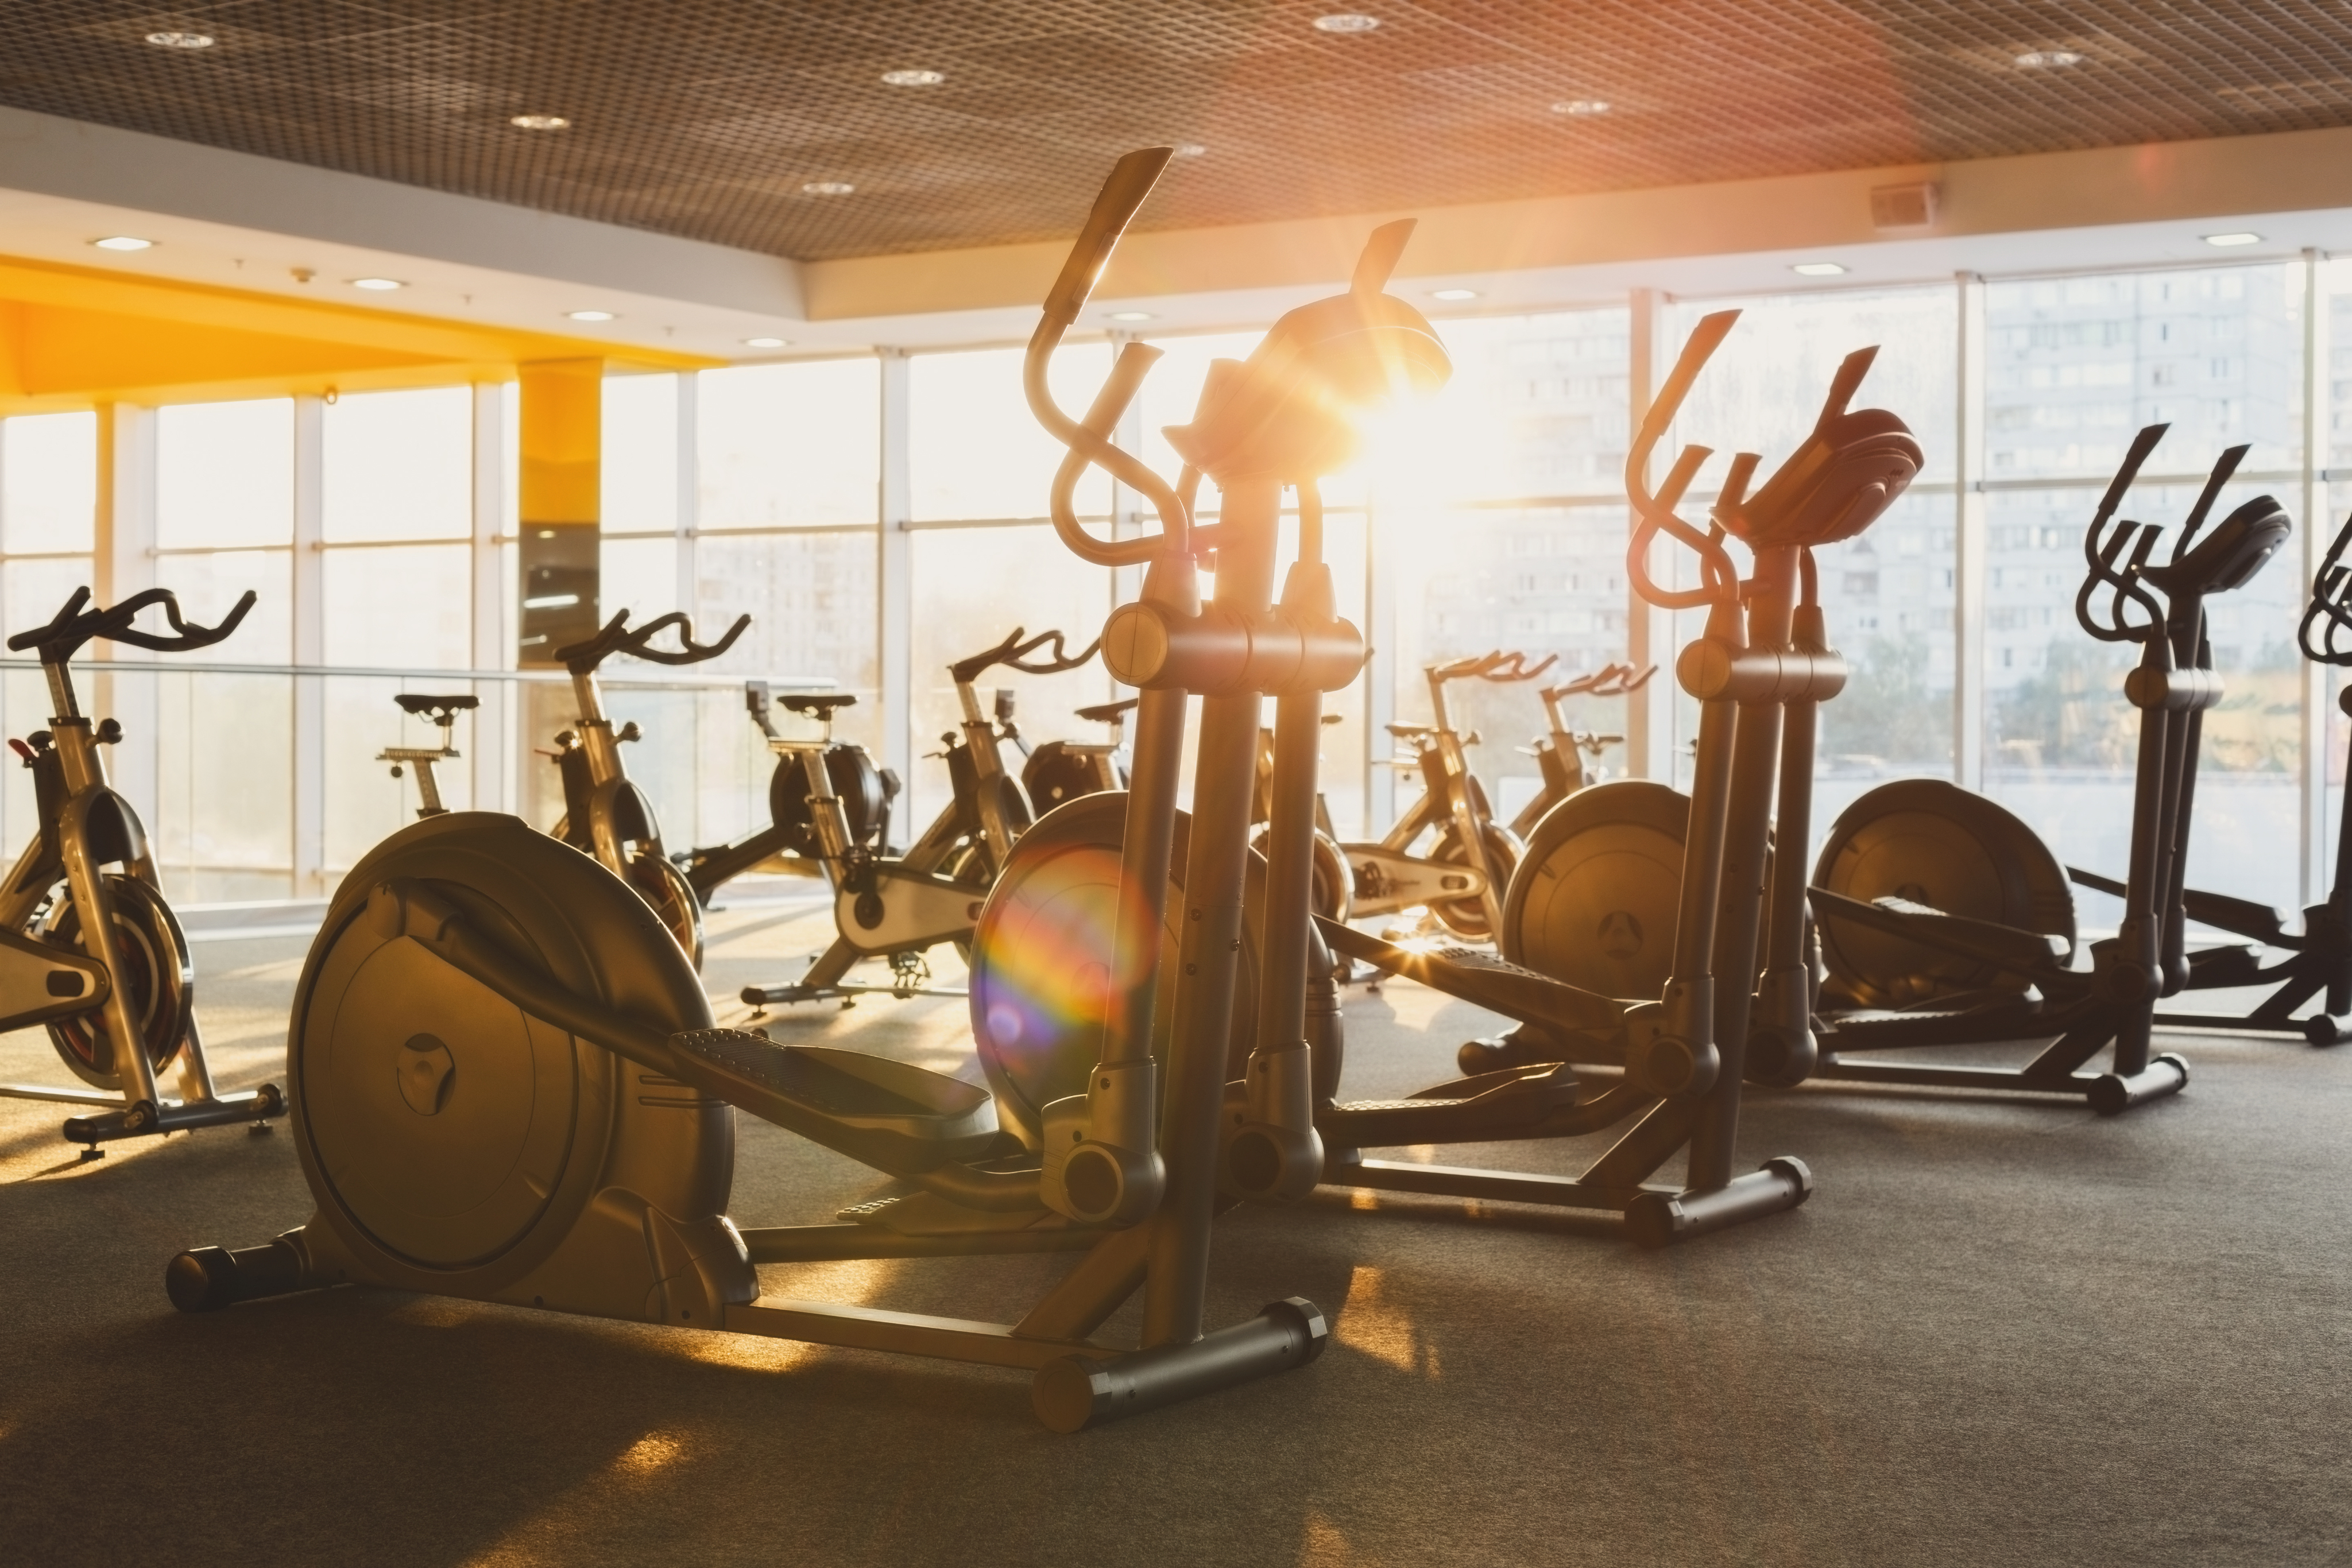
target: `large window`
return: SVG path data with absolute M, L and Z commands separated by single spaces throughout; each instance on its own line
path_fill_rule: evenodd
M 1993 283 L 1987 288 L 1986 465 L 1989 481 L 1984 684 L 1986 789 L 2029 821 L 2064 862 L 2121 876 L 2126 863 L 2137 716 L 2121 695 L 2128 650 L 2095 641 L 2077 624 L 2074 600 L 2084 577 L 2084 534 L 2104 489 L 2139 427 L 2168 423 L 2121 517 L 2164 528 L 2157 559 L 2170 551 L 2208 467 L 2229 445 L 2252 447 L 2213 515 L 2266 490 L 2297 507 L 2301 471 L 2302 270 L 2280 265 Z M 2290 549 L 2244 588 L 2210 603 L 2214 664 L 2230 688 L 2223 706 L 2206 715 L 2189 873 L 2198 886 L 2290 907 L 2300 902 L 2299 858 L 2290 852 L 2299 816 L 2301 662 L 2293 635 L 2305 592 L 2299 549 Z M 2085 919 L 2102 925 L 2120 915 L 2115 901 L 2086 893 Z M 2298 528 L 2325 528 L 2325 520 L 2296 517 Z

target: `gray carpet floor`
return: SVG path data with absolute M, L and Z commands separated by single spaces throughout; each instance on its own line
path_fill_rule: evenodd
M 2187 1093 L 2113 1122 L 2069 1106 L 1814 1087 L 1750 1098 L 1742 1153 L 1806 1159 L 1820 1188 L 1805 1208 L 1654 1256 L 1558 1214 L 1356 1194 L 1231 1215 L 1218 1234 L 1212 1317 L 1233 1322 L 1276 1296 L 1307 1294 L 1333 1315 L 1335 1343 L 1314 1367 L 1072 1438 L 1034 1424 L 1024 1375 L 348 1289 L 182 1318 L 160 1288 L 164 1260 L 191 1243 L 255 1244 L 309 1215 L 290 1138 L 218 1129 L 74 1161 L 53 1107 L 0 1100 L 0 1563 L 294 1564 L 1486 1564 L 2308 1563 L 2352 1561 L 2352 1335 L 2346 1309 L 2352 1271 L 2352 1052 L 2219 1037 L 2179 1043 L 2196 1068 Z M 798 1266 L 762 1270 L 771 1291 L 980 1317 L 1015 1317 L 1066 1261 L 1036 1258 Z M 236 1087 L 278 1074 L 299 937 L 203 944 L 199 1005 L 223 1082 Z M 1351 1096 L 1395 1094 L 1439 1077 L 1481 1014 L 1401 983 L 1348 1001 Z M 876 1185 L 854 1164 L 747 1120 L 733 1210 L 745 1224 L 819 1221 Z M 784 1019 L 779 1036 L 856 1044 L 950 1071 L 964 1061 L 959 1002 L 878 999 Z M 793 973 L 823 935 L 822 914 L 746 907 L 714 922 L 712 992 Z M 1598 1151 L 1594 1142 L 1444 1151 L 1448 1162 L 1569 1171 Z M 0 1082 L 57 1075 L 45 1037 L 0 1036 Z

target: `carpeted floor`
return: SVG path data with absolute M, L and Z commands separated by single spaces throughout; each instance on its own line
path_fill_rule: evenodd
M 1369 1197 L 1235 1213 L 1219 1230 L 1213 1318 L 1233 1322 L 1279 1295 L 1309 1295 L 1335 1317 L 1331 1351 L 1305 1372 L 1066 1439 L 1034 1424 L 1023 1375 L 345 1289 L 184 1319 L 163 1299 L 163 1263 L 190 1243 L 257 1243 L 310 1212 L 289 1137 L 217 1129 L 75 1163 L 53 1107 L 0 1100 L 0 1561 L 30 1564 L 2286 1564 L 2352 1559 L 2350 1315 L 2352 1053 L 2218 1038 L 2184 1043 L 2197 1073 L 2187 1094 L 2109 1123 L 2077 1108 L 1814 1089 L 1750 1099 L 1743 1150 L 1805 1158 L 1820 1186 L 1806 1208 L 1655 1256 L 1557 1216 Z M 1065 1262 L 1036 1258 L 772 1268 L 771 1291 L 982 1317 L 1014 1316 Z M 226 1084 L 276 1076 L 300 937 L 200 946 L 201 1010 Z M 1476 1014 L 1412 986 L 1349 999 L 1351 1096 L 1393 1094 L 1441 1076 Z M 748 1224 L 817 1221 L 876 1185 L 858 1166 L 747 1120 L 733 1211 Z M 788 1019 L 779 1036 L 853 1042 L 945 1069 L 963 1061 L 959 1002 L 878 1000 Z M 748 908 L 718 917 L 709 970 L 714 994 L 793 972 L 822 936 L 822 915 Z M 1447 1151 L 1447 1160 L 1561 1171 L 1596 1151 L 1593 1144 Z M 0 1082 L 58 1073 L 38 1031 L 0 1038 Z

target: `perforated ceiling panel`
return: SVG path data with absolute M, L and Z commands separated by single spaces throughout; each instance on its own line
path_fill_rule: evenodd
M 2047 4 L 1892 0 L 1353 0 L 1378 26 L 1339 32 L 1314 26 L 1351 0 L 864 0 L 793 5 L 746 0 L 239 0 L 184 11 L 92 0 L 1 0 L 0 102 L 255 153 L 807 259 L 1066 236 L 1112 156 L 1146 141 L 1194 144 L 1145 213 L 1145 226 L 1179 227 L 2352 123 L 2352 9 L 2341 0 L 2084 0 Z M 516 115 L 561 116 L 564 130 L 519 129 Z M 931 85 L 886 85 L 892 71 L 938 72 Z M 194 48 L 148 40 L 173 33 L 212 39 Z

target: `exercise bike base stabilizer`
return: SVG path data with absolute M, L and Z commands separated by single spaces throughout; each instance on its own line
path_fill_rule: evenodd
M 1030 356 L 1033 406 L 1055 437 L 1154 500 L 1160 530 L 1110 544 L 1066 530 L 1073 551 L 1097 564 L 1146 566 L 1142 601 L 1115 612 L 1114 623 L 1163 633 L 1144 699 L 1111 903 L 1119 962 L 1097 978 L 1098 1059 L 1078 1094 L 1051 1108 L 1049 1145 L 1022 1140 L 994 1095 L 958 1079 L 849 1051 L 779 1045 L 756 1033 L 716 1028 L 694 968 L 651 908 L 609 869 L 504 815 L 452 813 L 404 828 L 352 869 L 304 967 L 288 1036 L 293 1128 L 317 1213 L 300 1228 L 257 1249 L 183 1252 L 166 1271 L 173 1300 L 187 1312 L 345 1281 L 667 1324 L 1033 1369 L 1032 1405 L 1049 1427 L 1067 1431 L 1307 1364 L 1328 1338 L 1313 1303 L 1291 1297 L 1230 1328 L 1204 1332 L 1209 1249 L 1224 1146 L 1225 1057 L 1236 963 L 1255 727 L 1212 727 L 1200 744 L 1179 911 L 1169 906 L 1187 694 L 1261 690 L 1298 674 L 1300 646 L 1200 602 L 1198 557 L 1213 546 L 1173 486 L 1050 403 L 1044 367 L 1170 156 L 1161 147 L 1129 155 L 1115 170 L 1048 300 Z M 1077 1253 L 1076 1266 L 1017 1323 L 985 1322 L 762 1295 L 759 1263 L 1048 1252 Z M 737 1109 L 792 1130 L 905 1185 L 824 1225 L 742 1229 L 727 1215 Z M 1226 519 L 1215 533 L 1221 594 L 1237 561 L 1272 555 L 1275 517 L 1250 529 Z M 1132 1350 L 1091 1337 L 1139 1289 L 1143 1326 Z M 1123 407 L 1156 351 L 1129 343 L 1104 396 Z M 1311 377 L 1295 390 L 1300 407 L 1328 419 L 1334 395 Z M 1176 961 L 1161 962 L 1158 935 L 1181 930 Z
M 158 652 L 190 651 L 217 643 L 232 633 L 257 600 L 249 591 L 217 626 L 187 623 L 169 590 L 148 590 L 109 609 L 83 609 L 90 595 L 81 588 L 47 625 L 11 636 L 10 650 L 38 649 L 55 709 L 50 729 L 8 743 L 33 774 L 40 829 L 0 884 L 0 1030 L 44 1024 L 60 1059 L 83 1087 L 0 1083 L 0 1095 L 85 1107 L 63 1124 L 64 1136 L 96 1159 L 104 1141 L 244 1123 L 263 1134 L 288 1105 L 277 1084 L 226 1095 L 215 1091 L 194 1011 L 194 967 L 185 937 L 165 898 L 143 826 L 129 801 L 110 786 L 100 747 L 121 740 L 121 727 L 111 718 L 94 724 L 80 712 L 68 665 L 74 653 L 100 638 Z M 173 631 L 169 634 L 136 630 L 134 618 L 160 605 Z M 179 1098 L 167 1098 L 159 1085 L 169 1071 Z

